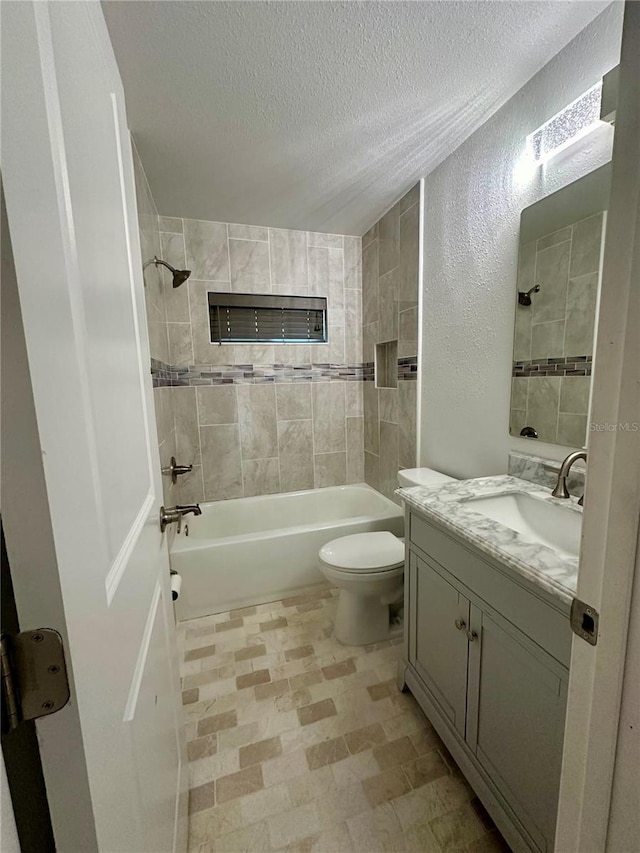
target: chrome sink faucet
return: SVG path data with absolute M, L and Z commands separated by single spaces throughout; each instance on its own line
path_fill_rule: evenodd
M 566 457 L 562 463 L 559 471 L 556 485 L 552 492 L 552 496 L 561 499 L 568 499 L 570 496 L 567 486 L 567 480 L 571 467 L 577 460 L 581 459 L 586 462 L 587 458 L 587 451 L 574 451 Z M 584 500 L 584 495 L 579 499 L 578 504 L 582 507 Z
M 163 505 L 160 509 L 160 526 L 161 532 L 164 532 L 169 524 L 177 522 L 178 525 L 177 532 L 181 533 L 181 525 L 183 516 L 190 514 L 197 516 L 201 515 L 202 511 L 198 503 L 193 505 L 177 505 L 173 507 L 165 508 Z

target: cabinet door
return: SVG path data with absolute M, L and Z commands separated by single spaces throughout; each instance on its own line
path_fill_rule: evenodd
M 543 851 L 553 849 L 561 764 L 568 674 L 567 670 L 505 620 L 471 606 L 471 624 L 479 639 L 470 643 L 467 736 L 468 744 L 511 807 L 536 846 Z
M 465 731 L 468 642 L 466 632 L 469 622 L 469 601 L 439 573 L 427 563 L 411 554 L 410 562 L 411 608 L 410 661 L 423 681 L 442 712 L 464 737 Z

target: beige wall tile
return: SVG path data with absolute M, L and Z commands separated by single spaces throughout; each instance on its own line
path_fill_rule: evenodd
M 235 710 L 231 710 L 220 714 L 214 714 L 199 721 L 197 728 L 198 737 L 203 737 L 237 725 L 237 714 Z
M 189 813 L 192 814 L 196 812 L 200 812 L 213 807 L 215 804 L 215 794 L 214 792 L 215 786 L 214 782 L 210 782 L 189 790 Z
M 227 240 L 227 224 L 207 221 L 184 219 L 184 235 L 187 267 L 192 270 L 193 278 L 199 280 L 229 282 L 229 260 Z
M 161 232 L 169 232 L 182 233 L 183 229 L 183 223 L 181 218 L 160 216 L 158 222 L 158 226 Z
M 399 242 L 400 234 L 399 209 L 398 205 L 394 205 L 379 221 L 378 235 L 379 251 L 379 276 L 382 276 L 389 271 L 397 267 L 399 262 Z
M 269 262 L 269 245 L 265 242 L 244 239 L 240 240 L 229 239 L 229 252 L 232 290 L 239 293 L 271 293 L 271 288 Z
M 260 459 L 277 456 L 277 437 L 275 388 L 273 384 L 263 384 L 259 385 L 241 385 L 237 386 L 239 420 L 241 431 L 241 440 L 243 460 Z
M 174 387 L 172 391 L 176 432 L 176 452 L 181 464 L 188 464 L 201 465 L 201 456 L 200 439 L 198 427 L 195 388 L 189 387 Z
M 238 422 L 236 386 L 202 386 L 196 388 L 196 393 L 198 420 L 200 425 L 232 424 Z
M 311 383 L 290 383 L 292 384 L 276 383 L 277 419 L 280 421 L 287 421 L 305 419 L 311 419 L 312 415 L 311 398 Z
M 308 281 L 307 272 L 307 246 L 306 233 L 299 231 L 289 231 L 274 229 L 269 229 L 269 240 L 271 255 L 271 281 L 273 285 L 291 285 L 300 284 L 307 285 Z
M 314 453 L 332 453 L 346 450 L 345 421 L 345 393 L 344 382 L 313 382 L 312 387 Z
M 346 452 L 340 453 L 323 453 L 314 455 L 314 487 L 319 488 L 344 485 L 346 484 Z
M 243 461 L 242 465 L 244 489 L 244 496 L 275 494 L 281 492 L 280 479 L 280 464 L 278 456 L 267 459 L 249 460 Z
M 204 493 L 207 501 L 220 500 L 241 497 L 243 493 L 239 425 L 217 425 L 215 426 L 205 426 L 200 428 L 203 464 Z
M 346 463 L 347 467 L 346 476 L 346 480 L 347 484 L 364 482 L 364 453 L 363 449 L 364 433 L 364 419 L 361 417 L 349 417 L 346 419 L 347 441 L 347 448 Z
M 257 240 L 268 241 L 268 228 L 264 227 L 238 224 L 229 224 L 228 226 L 229 238 L 234 239 Z
M 280 485 L 283 492 L 314 488 L 313 447 L 313 429 L 311 420 L 293 420 L 291 421 L 279 421 L 278 426 L 278 441 L 280 464 Z

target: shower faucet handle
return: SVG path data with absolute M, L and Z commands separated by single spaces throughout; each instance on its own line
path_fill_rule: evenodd
M 162 474 L 171 476 L 172 483 L 175 484 L 178 476 L 191 472 L 193 469 L 193 464 L 187 465 L 177 465 L 175 457 L 171 456 L 170 465 L 162 468 L 161 470 Z

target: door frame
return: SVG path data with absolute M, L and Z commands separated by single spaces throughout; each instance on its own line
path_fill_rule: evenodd
M 638 548 L 640 520 L 640 382 L 640 160 L 640 3 L 627 1 L 624 14 L 618 102 L 612 165 L 612 186 L 605 247 L 591 418 L 593 424 L 629 424 L 628 429 L 604 429 L 590 432 L 588 468 L 577 597 L 595 607 L 600 617 L 598 642 L 594 647 L 575 636 L 573 640 L 556 842 L 557 853 L 594 853 L 608 849 L 613 782 L 617 772 L 616 754 L 630 619 L 638 629 L 640 613 L 631 611 L 633 580 L 640 567 Z

